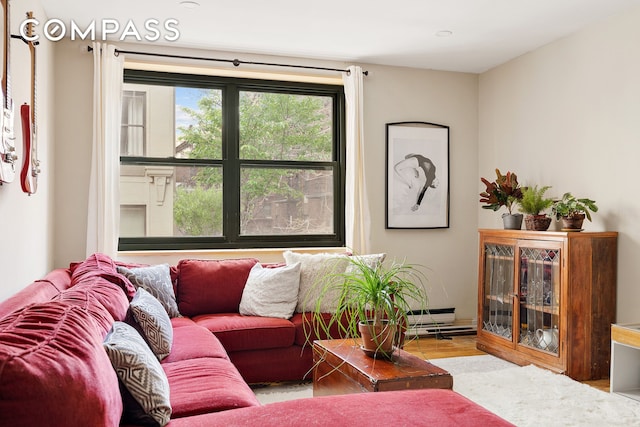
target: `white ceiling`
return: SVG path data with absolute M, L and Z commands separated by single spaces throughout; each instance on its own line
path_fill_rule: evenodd
M 393 2 L 384 0 L 196 0 L 201 6 L 191 9 L 180 4 L 181 0 L 42 0 L 47 17 L 61 19 L 70 28 L 71 19 L 82 29 L 94 21 L 100 26 L 106 20 L 117 20 L 123 28 L 130 18 L 142 37 L 153 34 L 145 30 L 144 21 L 152 17 L 162 22 L 171 18 L 178 19 L 179 40 L 169 43 L 162 38 L 170 32 L 163 31 L 160 40 L 151 43 L 226 51 L 286 56 L 480 73 L 607 17 L 640 6 L 640 0 L 397 0 Z M 442 30 L 452 31 L 451 37 L 440 37 L 435 34 Z M 127 41 L 137 41 L 132 36 Z

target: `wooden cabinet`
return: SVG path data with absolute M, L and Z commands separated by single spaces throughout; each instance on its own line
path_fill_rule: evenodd
M 479 230 L 478 325 L 477 348 L 520 365 L 535 364 L 567 375 L 577 380 L 599 379 L 609 377 L 611 324 L 615 323 L 616 291 L 617 232 L 546 232 L 511 230 Z

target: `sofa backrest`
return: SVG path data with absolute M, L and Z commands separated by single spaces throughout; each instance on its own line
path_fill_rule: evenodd
M 15 311 L 0 320 L 0 417 L 0 425 L 40 426 L 47 425 L 81 425 L 90 426 L 118 424 L 122 410 L 122 403 L 116 374 L 102 346 L 103 332 L 93 312 L 71 301 L 50 301 L 29 305 L 23 309 Z M 109 316 L 105 308 L 101 317 Z
M 207 260 L 186 259 L 179 261 L 177 268 L 178 272 L 177 281 L 177 298 L 179 310 L 182 315 L 193 317 L 202 314 L 229 313 L 239 313 L 239 307 L 245 285 L 251 269 L 259 261 L 254 258 L 243 258 L 241 259 Z
M 61 292 L 67 289 L 71 286 L 71 273 L 69 269 L 55 269 L 47 274 L 44 278 L 37 280 L 21 290 L 17 293 L 4 301 L 0 302 L 0 319 L 5 317 L 11 313 L 30 304 L 39 303 L 48 301 Z

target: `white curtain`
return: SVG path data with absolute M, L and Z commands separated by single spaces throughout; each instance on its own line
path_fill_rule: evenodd
M 98 251 L 113 257 L 117 252 L 117 247 L 119 224 L 119 165 L 121 104 L 124 60 L 121 55 L 116 56 L 114 46 L 94 42 L 93 46 L 94 64 L 93 135 L 93 144 L 89 194 L 86 250 L 87 256 Z
M 346 244 L 354 253 L 363 254 L 368 253 L 370 249 L 370 214 L 366 188 L 364 152 L 363 97 L 363 74 L 360 66 L 349 66 L 349 72 L 342 73 L 345 92 L 346 108 L 346 195 L 345 218 Z

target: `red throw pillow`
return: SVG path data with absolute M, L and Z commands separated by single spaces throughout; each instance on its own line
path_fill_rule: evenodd
M 0 421 L 1 426 L 37 426 L 52 425 L 115 426 L 119 424 L 123 408 L 117 376 L 102 345 L 102 334 L 92 321 L 88 312 L 69 302 L 54 301 L 46 303 L 31 305 L 0 320 Z
M 135 288 L 126 277 L 117 272 L 115 263 L 108 255 L 97 253 L 91 255 L 84 262 L 71 264 L 70 268 L 72 272 L 71 281 L 71 286 L 88 281 L 92 281 L 97 277 L 101 277 L 117 285 L 123 289 L 129 300 L 132 299 L 136 292 Z
M 180 314 L 191 317 L 202 314 L 227 313 L 239 313 L 239 306 L 242 296 L 243 290 L 252 267 L 259 261 L 253 258 L 245 258 L 243 259 L 207 260 L 181 260 L 178 264 L 178 292 L 177 297 Z

